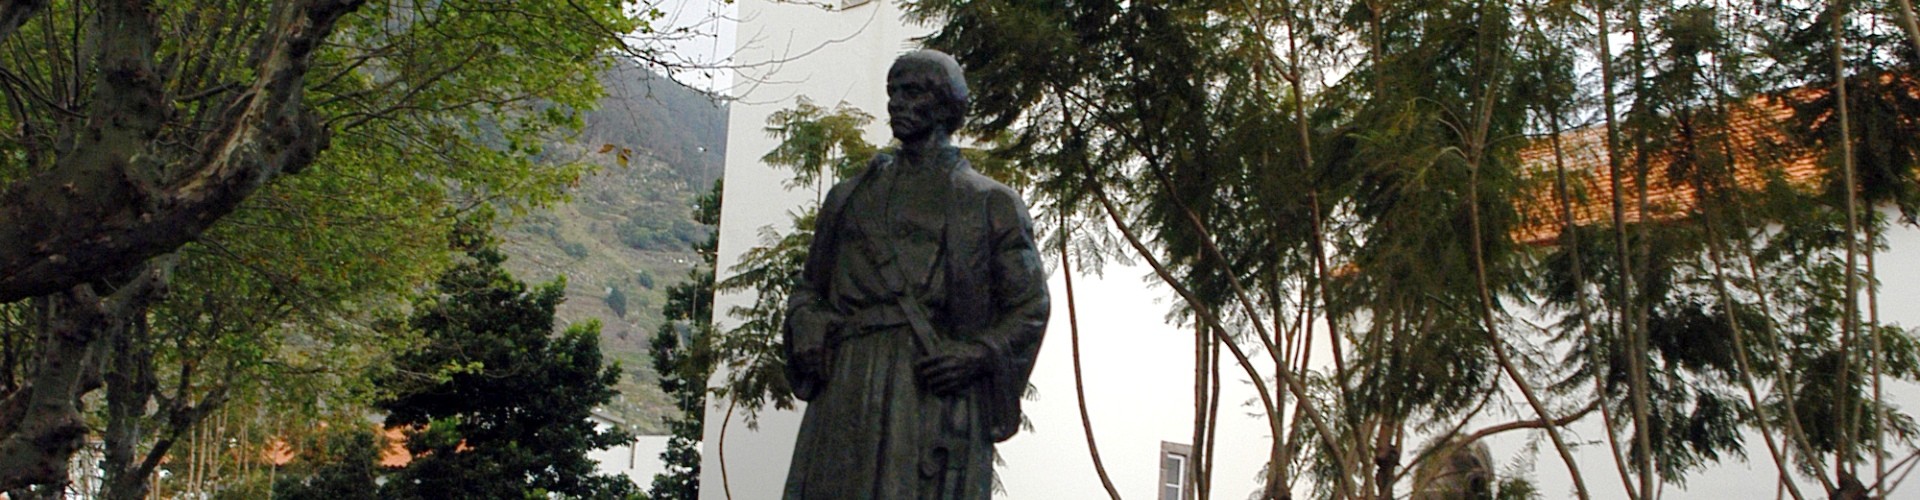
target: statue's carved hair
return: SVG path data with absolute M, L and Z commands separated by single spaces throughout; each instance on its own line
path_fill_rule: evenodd
M 943 124 L 949 132 L 957 131 L 963 123 L 969 107 L 969 91 L 963 71 L 955 59 L 946 53 L 930 49 L 922 49 L 906 53 L 895 60 L 888 74 L 890 80 L 909 71 L 934 76 L 928 80 L 935 85 L 937 94 L 950 112 Z

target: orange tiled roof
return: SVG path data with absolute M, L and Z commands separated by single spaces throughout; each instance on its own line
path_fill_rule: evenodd
M 382 438 L 379 442 L 382 446 L 379 457 L 379 465 L 383 467 L 396 468 L 405 466 L 411 461 L 412 456 L 405 447 L 406 438 L 402 427 L 382 427 L 380 431 Z M 286 465 L 295 459 L 299 453 L 293 446 L 284 440 L 275 438 L 262 451 L 262 458 L 276 466 Z M 465 449 L 464 442 L 459 448 Z
M 1795 186 L 1812 187 L 1822 173 L 1815 151 L 1785 146 L 1791 143 L 1780 127 L 1793 115 L 1790 100 L 1804 100 L 1819 94 L 1823 90 L 1802 88 L 1788 93 L 1786 98 L 1762 97 L 1751 99 L 1729 111 L 1726 127 L 1695 132 L 1702 147 L 1729 148 L 1736 188 L 1752 190 L 1762 188 L 1769 174 L 1776 173 Z M 1582 226 L 1612 221 L 1612 187 L 1604 125 L 1594 125 L 1560 134 L 1561 157 L 1568 176 L 1574 223 Z M 1536 139 L 1518 153 L 1523 168 L 1540 183 L 1530 196 L 1515 201 L 1524 221 L 1512 236 L 1521 243 L 1541 245 L 1554 243 L 1565 226 L 1565 217 L 1553 183 L 1557 164 L 1551 138 Z M 1641 213 L 1634 160 L 1630 153 L 1622 160 L 1623 217 L 1627 222 L 1673 220 L 1690 214 L 1699 201 L 1695 188 L 1688 184 L 1671 180 L 1669 155 L 1653 154 L 1649 159 L 1649 178 L 1646 184 L 1648 213 Z M 1622 143 L 1632 140 L 1623 133 Z

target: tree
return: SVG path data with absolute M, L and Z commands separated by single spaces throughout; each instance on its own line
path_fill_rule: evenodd
M 668 287 L 668 300 L 662 308 L 662 316 L 668 318 L 648 344 L 660 388 L 673 398 L 679 414 L 664 417 L 672 434 L 660 456 L 666 471 L 653 477 L 648 496 L 656 500 L 695 500 L 699 498 L 700 448 L 703 439 L 707 383 L 714 369 L 713 339 L 716 335 L 712 324 L 714 293 L 714 267 L 717 256 L 718 234 L 711 234 L 704 241 L 694 244 L 702 263 L 690 270 L 687 281 Z M 694 221 L 708 226 L 718 225 L 723 184 L 717 179 L 712 188 L 698 199 L 692 209 Z
M 616 317 L 624 318 L 626 314 L 627 302 L 627 298 L 624 292 L 618 285 L 608 287 L 608 292 L 604 299 L 605 304 L 615 313 Z
M 308 463 L 296 464 L 273 484 L 273 497 L 290 500 L 370 500 L 378 498 L 380 469 L 379 461 L 380 447 L 376 435 L 361 427 L 344 427 L 329 431 L 320 438 L 322 453 L 316 457 L 300 457 Z M 297 469 L 304 466 L 307 470 L 303 473 Z
M 622 49 L 621 37 L 646 26 L 617 2 L 523 2 L 508 10 L 456 2 L 423 8 L 410 3 L 357 0 L 284 0 L 260 7 L 244 2 L 204 4 L 172 11 L 148 2 L 17 2 L 7 4 L 0 40 L 27 50 L 13 65 L 80 63 L 10 85 L 14 113 L 8 120 L 21 131 L 10 144 L 25 157 L 0 196 L 0 276 L 0 303 L 43 295 L 125 271 L 194 239 L 268 182 L 311 166 L 337 134 L 415 106 L 441 110 L 508 107 L 526 104 L 513 92 L 458 96 L 467 101 L 436 102 L 451 90 L 501 84 L 485 76 L 525 76 L 508 87 L 537 88 L 594 75 L 548 67 L 545 76 L 513 69 L 501 55 L 517 55 L 557 66 L 594 65 L 603 51 Z M 415 26 L 455 36 L 463 50 L 445 55 L 407 52 Z M 566 20 L 573 30 L 550 30 L 541 19 Z M 565 108 L 550 108 L 534 120 L 566 115 Z M 89 43 L 67 46 L 65 40 L 84 38 Z M 454 78 L 465 70 L 483 78 Z M 67 132 L 79 142 L 59 141 Z M 648 57 L 644 48 L 626 52 Z M 353 109 L 325 109 L 338 103 Z
M 530 288 L 500 267 L 505 258 L 483 234 L 465 233 L 456 244 L 470 257 L 439 278 L 434 296 L 420 302 L 408 325 L 426 337 L 427 345 L 397 357 L 397 373 L 386 381 L 394 395 L 376 406 L 388 413 L 386 425 L 407 428 L 407 448 L 414 460 L 389 476 L 381 495 L 402 498 L 513 498 L 536 494 L 559 494 L 584 498 L 623 498 L 637 494 L 637 488 L 623 477 L 597 475 L 586 453 L 632 440 L 623 429 L 599 429 L 590 412 L 612 399 L 620 369 L 602 362 L 596 322 L 570 326 L 557 336 L 552 335 L 554 308 L 563 298 L 564 284 L 561 280 Z
M 285 1 L 262 13 L 226 19 L 257 38 L 231 41 L 220 63 L 171 68 L 162 63 L 163 38 L 187 34 L 189 26 L 162 24 L 159 10 L 151 2 L 104 2 L 97 6 L 67 5 L 76 14 L 92 6 L 91 26 L 57 26 L 55 20 L 28 26 L 50 36 L 62 31 L 87 34 L 87 47 L 43 48 L 42 56 L 69 51 L 91 65 L 72 68 L 72 82 L 53 82 L 44 89 L 9 87 L 18 104 L 35 95 L 41 116 L 22 115 L 18 106 L 11 122 L 25 131 L 16 144 L 27 153 L 27 176 L 11 179 L 0 199 L 0 233 L 8 243 L 0 248 L 0 302 L 45 295 L 133 268 L 190 240 L 254 192 L 263 181 L 308 167 L 330 137 L 303 100 L 306 77 L 322 51 L 314 50 L 334 32 L 341 18 L 364 5 L 358 0 Z M 7 3 L 0 41 L 13 42 L 27 20 L 67 16 L 39 15 L 51 2 Z M 246 49 L 256 54 L 243 70 L 226 73 Z M 199 125 L 184 137 L 173 136 L 167 125 Z M 56 144 L 55 134 L 78 132 L 78 143 Z M 191 103 L 179 98 L 203 90 L 214 92 Z M 91 95 L 81 95 L 81 86 L 68 83 L 90 83 Z M 178 109 L 187 112 L 176 121 L 170 120 Z
M 701 450 L 704 428 L 707 377 L 711 375 L 713 365 L 709 351 L 703 348 L 712 333 L 710 323 L 690 321 L 667 321 L 656 334 L 649 345 L 661 389 L 672 397 L 678 414 L 664 417 L 670 433 L 666 447 L 659 456 L 665 471 L 653 477 L 648 493 L 649 498 L 687 500 L 699 498 Z
M 574 127 L 599 90 L 592 77 L 613 52 L 651 59 L 646 19 L 615 2 L 516 3 L 512 8 L 464 2 L 319 1 L 159 3 L 77 1 L 8 3 L 0 26 L 1 66 L 15 76 L 0 89 L 11 99 L 0 144 L 10 160 L 0 167 L 0 261 L 0 304 L 57 291 L 76 303 L 43 313 L 113 312 L 101 334 L 10 344 L 9 356 L 58 354 L 75 361 L 22 372 L 4 393 L 14 401 L 75 399 L 102 383 L 73 375 L 109 371 L 104 384 L 127 389 L 110 398 L 109 471 L 112 494 L 138 498 L 175 439 L 225 401 L 212 395 L 253 394 L 264 375 L 336 377 L 341 374 L 275 359 L 283 340 L 353 331 L 385 301 L 445 264 L 443 237 L 455 215 L 489 203 L 508 209 L 554 200 L 582 169 L 541 164 L 541 147 L 554 131 Z M 0 417 L 0 488 L 61 481 L 67 445 L 37 446 L 76 438 L 78 404 L 17 405 Z M 147 265 L 150 256 L 177 253 L 184 301 L 123 286 L 152 271 L 167 286 L 171 264 Z M 122 332 L 147 328 L 159 348 L 124 342 Z M 179 362 L 177 381 L 145 364 Z M 73 355 L 108 344 L 121 357 Z M 208 332 L 221 338 L 176 344 L 162 342 Z M 198 310 L 209 296 L 231 315 Z M 162 410 L 148 413 L 144 402 L 157 396 Z M 232 318 L 232 323 L 206 325 L 205 318 Z M 281 385 L 314 387 L 281 377 Z M 247 293 L 203 295 L 202 290 Z
M 1835 491 L 1844 478 L 1826 473 L 1818 454 L 1830 453 L 1843 474 L 1865 457 L 1893 464 L 1882 442 L 1912 447 L 1901 417 L 1866 391 L 1862 381 L 1904 377 L 1912 332 L 1853 317 L 1862 259 L 1870 273 L 1874 225 L 1850 222 L 1842 188 L 1811 198 L 1782 173 L 1779 150 L 1829 159 L 1833 179 L 1857 156 L 1859 191 L 1873 202 L 1905 208 L 1912 176 L 1911 143 L 1877 142 L 1835 124 L 1894 138 L 1912 127 L 1912 93 L 1902 76 L 1878 76 L 1906 51 L 1888 17 L 1839 16 L 1850 2 L 1789 3 L 1751 11 L 1717 2 L 1383 1 L 1362 0 L 1145 3 L 921 0 L 909 9 L 940 27 L 925 43 L 956 55 L 976 83 L 974 131 L 1011 136 L 993 151 L 1032 173 L 1042 220 L 1104 219 L 1180 298 L 1173 311 L 1195 328 L 1195 449 L 1210 437 L 1209 368 L 1221 348 L 1252 380 L 1275 439 L 1262 496 L 1285 497 L 1303 471 L 1319 496 L 1341 497 L 1403 495 L 1414 442 L 1446 443 L 1523 429 L 1546 434 L 1582 497 L 1589 489 L 1557 428 L 1598 415 L 1604 424 L 1623 486 L 1635 498 L 1656 498 L 1659 483 L 1682 483 L 1691 471 L 1745 452 L 1743 428 L 1757 426 L 1788 483 L 1811 475 Z M 1604 136 L 1601 183 L 1571 168 L 1567 140 Z M 1764 97 L 1801 108 L 1802 119 L 1783 120 L 1775 108 L 1747 109 Z M 1209 495 L 1205 457 L 1189 463 L 1202 497 Z M 1552 227 L 1552 244 L 1526 247 L 1519 235 Z M 1781 141 L 1773 126 L 1818 139 L 1808 146 Z M 1467 429 L 1489 415 L 1518 413 L 1519 420 Z M 1574 73 L 1582 66 L 1602 68 L 1598 82 Z M 1330 343 L 1331 366 L 1308 362 Z M 1863 73 L 1836 87 L 1830 74 Z M 1534 328 L 1534 312 L 1557 327 Z

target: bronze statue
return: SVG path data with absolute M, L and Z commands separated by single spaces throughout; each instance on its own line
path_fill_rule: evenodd
M 784 492 L 785 499 L 983 499 L 990 498 L 994 443 L 1010 438 L 1021 425 L 1020 402 L 1049 316 L 1049 297 L 1026 205 L 1013 190 L 976 172 L 949 141 L 965 118 L 968 91 L 960 67 L 950 55 L 923 49 L 899 57 L 887 77 L 889 125 L 900 146 L 875 158 L 865 171 L 832 187 L 823 204 L 804 268 L 789 301 L 784 333 L 788 377 L 797 398 L 808 401 Z

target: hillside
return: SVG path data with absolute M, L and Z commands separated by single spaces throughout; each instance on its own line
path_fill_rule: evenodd
M 598 319 L 602 324 L 602 345 L 607 358 L 619 361 L 629 375 L 620 385 L 622 396 L 611 410 L 646 433 L 663 432 L 659 416 L 673 407 L 657 387 L 647 354 L 648 338 L 663 323 L 659 313 L 666 287 L 683 280 L 697 259 L 689 246 L 713 230 L 691 220 L 693 197 L 709 188 L 720 175 L 725 143 L 726 110 L 705 95 L 629 65 L 602 74 L 607 93 L 597 110 L 586 115 L 586 128 L 571 142 L 551 145 L 548 152 L 555 159 L 599 165 L 598 171 L 582 179 L 567 202 L 516 218 L 503 234 L 509 267 L 522 279 L 540 283 L 562 275 L 567 277 L 567 299 L 557 311 L 561 321 L 570 323 Z

